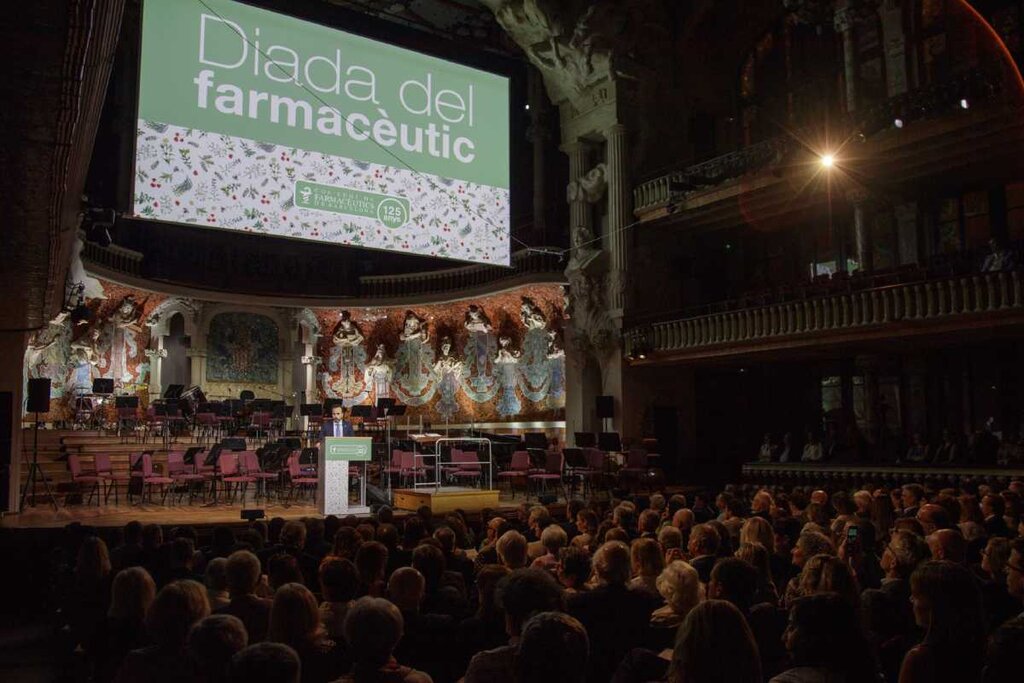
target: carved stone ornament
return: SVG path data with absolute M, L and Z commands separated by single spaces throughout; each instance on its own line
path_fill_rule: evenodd
M 604 195 L 608 187 L 607 172 L 607 165 L 603 162 L 598 164 L 577 180 L 569 182 L 567 186 L 567 202 L 586 202 L 595 205 Z
M 403 329 L 399 336 L 400 341 L 405 341 L 418 340 L 425 343 L 429 340 L 429 335 L 428 326 L 425 320 L 416 315 L 413 311 L 409 310 L 406 314 Z
M 351 313 L 346 310 L 341 312 L 339 321 L 332 336 L 332 341 L 334 345 L 341 346 L 357 346 L 363 342 L 364 336 L 357 324 L 351 318 Z
M 547 325 L 547 320 L 540 308 L 528 297 L 522 297 L 520 313 L 522 322 L 527 329 L 546 329 Z
M 471 304 L 468 308 L 465 315 L 464 326 L 467 331 L 486 333 L 493 330 L 491 323 L 483 309 L 477 305 Z

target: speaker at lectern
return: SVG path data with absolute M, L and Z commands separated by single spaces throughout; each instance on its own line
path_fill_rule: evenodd
M 372 455 L 372 437 L 338 437 L 328 436 L 321 440 L 318 458 L 318 472 L 317 506 L 320 514 L 329 515 L 368 514 L 371 510 L 366 504 L 367 467 Z M 356 479 L 356 487 L 352 487 L 350 479 Z

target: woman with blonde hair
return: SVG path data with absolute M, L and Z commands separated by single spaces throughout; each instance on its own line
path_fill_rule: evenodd
M 348 667 L 341 657 L 335 642 L 328 637 L 321 623 L 319 611 L 315 597 L 306 587 L 298 583 L 289 583 L 282 586 L 276 591 L 271 609 L 267 641 L 286 644 L 298 653 L 301 663 L 301 680 L 305 683 L 317 681 L 333 680 L 341 675 Z
M 672 646 L 676 631 L 691 610 L 699 604 L 705 595 L 697 571 L 688 563 L 682 560 L 677 560 L 668 564 L 658 577 L 656 583 L 658 592 L 667 603 L 653 612 L 650 620 L 652 643 L 653 649 L 664 649 Z
M 104 619 L 109 602 L 112 577 L 109 553 L 105 541 L 95 536 L 88 536 L 82 540 L 78 550 L 74 572 L 70 582 L 63 587 L 66 597 L 64 606 L 72 634 L 77 644 L 86 644 Z

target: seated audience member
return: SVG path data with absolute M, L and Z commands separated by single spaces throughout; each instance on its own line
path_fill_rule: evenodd
M 558 580 L 568 596 L 586 590 L 586 585 L 592 575 L 592 563 L 590 553 L 585 549 L 573 547 L 564 549 L 560 552 L 560 557 L 556 572 Z
M 1020 610 L 1020 603 L 1010 595 L 1007 589 L 1006 566 L 1010 556 L 1010 541 L 1005 538 L 996 536 L 989 539 L 982 553 L 980 567 L 976 567 L 977 574 L 981 580 L 980 584 L 985 612 L 990 628 L 994 628 L 1015 616 Z
M 721 520 L 721 524 L 725 527 L 728 533 L 728 538 L 733 541 L 738 541 L 742 526 L 749 511 L 744 501 L 737 498 L 733 498 L 728 501 L 723 519 Z
M 760 683 L 762 679 L 760 662 L 756 645 L 749 627 L 739 610 L 729 602 L 718 600 L 707 600 L 690 611 L 679 630 L 668 673 L 668 682 L 673 683 Z
M 252 552 L 242 550 L 232 553 L 228 558 L 226 570 L 230 603 L 218 610 L 217 614 L 228 614 L 239 618 L 246 627 L 249 642 L 255 644 L 265 639 L 269 623 L 272 601 L 255 595 L 261 578 L 259 560 Z
M 772 462 L 775 458 L 779 448 L 773 441 L 771 433 L 765 433 L 757 455 L 757 461 L 763 463 Z
M 361 535 L 352 527 L 344 526 L 338 529 L 333 539 L 332 545 L 331 556 L 349 560 L 353 562 L 355 561 L 357 551 L 364 541 Z
M 119 571 L 123 569 L 143 565 L 143 548 L 142 544 L 143 526 L 139 521 L 131 521 L 123 527 L 123 542 L 110 552 L 110 559 L 113 571 Z
M 457 641 L 462 645 L 464 665 L 476 652 L 500 647 L 508 642 L 508 638 L 505 627 L 505 613 L 498 606 L 496 598 L 496 589 L 499 581 L 510 573 L 508 568 L 492 563 L 481 568 L 476 577 L 477 603 L 478 607 L 475 613 L 461 622 L 457 629 Z M 459 671 L 464 671 L 464 666 Z
M 420 571 L 411 567 L 397 569 L 389 581 L 388 594 L 391 601 L 401 611 L 404 634 L 394 651 L 394 656 L 407 665 L 425 671 L 436 680 L 448 680 L 452 677 L 455 660 L 452 646 L 456 630 L 456 622 L 451 615 L 428 612 L 425 601 L 427 581 Z
M 402 566 L 407 566 L 411 559 L 411 554 L 399 547 L 399 533 L 397 528 L 391 523 L 383 523 L 378 526 L 375 537 L 377 541 L 384 545 L 388 552 L 386 572 L 388 578 L 394 570 Z
M 453 572 L 461 576 L 464 585 L 468 586 L 472 583 L 474 571 L 474 563 L 458 545 L 456 532 L 449 526 L 442 526 L 435 531 L 433 537 L 440 543 L 447 571 Z M 462 525 L 461 518 L 451 515 L 446 519 L 446 523 Z M 465 531 L 460 531 L 463 535 Z
M 900 516 L 907 518 L 915 518 L 924 497 L 924 488 L 917 484 L 908 484 L 901 487 L 899 491 Z
M 1004 517 L 1005 513 L 1005 503 L 1002 497 L 996 494 L 990 494 L 983 497 L 981 503 L 981 511 L 984 518 L 983 522 L 986 533 L 990 537 L 996 536 L 1010 538 L 1012 535 Z
M 757 588 L 752 604 L 767 603 L 778 606 L 779 600 L 778 591 L 773 580 L 768 552 L 761 543 L 743 542 L 735 553 L 735 557 L 744 561 L 754 567 L 757 573 Z
M 647 538 L 652 540 L 656 540 L 658 529 L 661 523 L 661 516 L 659 512 L 651 509 L 647 509 L 640 513 L 638 524 L 638 529 L 641 538 Z
M 1011 542 L 1011 553 L 1006 565 L 1006 581 L 1008 594 L 1019 601 L 1024 601 L 1024 538 L 1018 538 Z M 1020 616 L 1024 616 L 1023 612 Z
M 667 524 L 659 530 L 657 537 L 657 541 L 664 553 L 666 563 L 673 560 L 683 558 L 683 536 L 679 529 L 673 526 Z
M 689 540 L 688 551 L 690 558 L 689 562 L 697 571 L 703 583 L 707 583 L 710 579 L 711 570 L 717 559 L 717 553 L 720 542 L 719 535 L 715 528 L 707 524 L 701 524 L 694 527 L 691 531 Z
M 981 671 L 985 636 L 985 629 L 980 592 L 970 573 L 966 568 L 948 561 L 930 561 L 921 565 L 911 576 L 911 599 L 916 623 L 924 632 L 923 640 L 906 654 L 900 670 L 900 683 L 916 683 L 924 681 L 976 681 Z
M 831 540 L 823 534 L 815 531 L 804 531 L 799 537 L 792 551 L 792 565 L 801 572 L 805 564 L 810 558 L 820 554 L 833 554 L 834 550 Z M 783 606 L 788 608 L 792 601 L 799 596 L 799 585 L 800 575 L 796 574 L 788 583 L 783 596 Z
M 558 563 L 560 550 L 566 546 L 568 542 L 567 536 L 564 530 L 561 526 L 552 523 L 541 532 L 540 544 L 544 550 L 544 554 L 534 560 L 531 565 L 532 568 L 539 568 L 554 572 Z
M 265 564 L 267 571 L 267 583 L 271 592 L 276 592 L 280 587 L 289 583 L 304 583 L 304 577 L 297 560 L 294 556 L 286 553 L 277 553 L 269 558 Z
M 293 557 L 301 574 L 303 585 L 317 586 L 317 571 L 319 563 L 316 557 L 305 551 L 307 532 L 305 524 L 297 519 L 285 523 L 280 532 L 279 543 L 263 550 L 259 557 L 269 576 L 270 572 L 268 565 L 270 559 L 276 555 L 283 553 Z M 341 529 L 337 532 L 341 534 Z
M 129 652 L 115 678 L 116 683 L 175 682 L 192 679 L 192 670 L 186 655 L 186 643 L 189 632 L 193 625 L 210 614 L 205 588 L 196 581 L 183 580 L 171 583 L 160 590 L 146 614 L 146 630 L 153 645 Z
M 230 615 L 211 615 L 195 624 L 189 634 L 187 644 L 188 653 L 197 675 L 197 679 L 202 683 L 228 683 L 232 657 L 247 646 L 247 635 L 244 626 L 240 620 Z M 224 557 L 217 557 L 218 561 Z
M 1021 654 L 1024 650 L 1024 615 L 1006 622 L 994 632 L 989 642 L 985 664 L 982 674 L 981 683 L 1001 683 L 1021 678 Z
M 631 560 L 631 568 L 633 577 L 628 584 L 629 589 L 646 591 L 652 595 L 658 595 L 657 580 L 664 567 L 664 557 L 662 549 L 656 540 L 648 538 L 640 538 L 632 543 L 630 550 Z
M 496 542 L 496 550 L 499 563 L 511 570 L 523 568 L 527 565 L 527 551 L 528 545 L 525 537 L 517 531 L 511 530 L 504 533 Z
M 630 578 L 630 556 L 628 547 L 624 543 L 613 541 L 603 544 L 594 555 L 593 566 L 598 585 L 592 590 L 570 596 L 567 610 L 585 626 L 589 635 L 592 655 L 588 667 L 588 681 L 606 680 L 608 672 L 614 671 L 625 654 L 641 644 L 652 613 L 661 600 L 644 592 L 628 590 L 627 583 Z
M 431 677 L 425 673 L 400 664 L 393 655 L 396 646 L 402 638 L 404 626 L 402 616 L 397 607 L 386 600 L 378 598 L 366 597 L 357 600 L 349 611 L 345 626 L 346 641 L 350 644 L 353 658 L 352 671 L 336 683 L 432 683 Z
M 905 462 L 916 464 L 924 463 L 929 459 L 930 449 L 923 436 L 919 431 L 912 435 L 911 443 L 906 452 L 904 458 Z
M 63 591 L 65 595 L 63 607 L 75 644 L 85 644 L 91 639 L 96 629 L 104 620 L 110 599 L 111 585 L 114 577 L 106 543 L 97 536 L 87 535 L 81 542 L 78 548 L 74 570 L 70 585 L 66 586 Z
M 585 502 L 577 498 L 573 498 L 568 501 L 566 505 L 566 521 L 559 524 L 566 533 L 568 542 L 571 542 L 574 538 L 580 534 L 577 522 L 578 513 L 585 508 Z
M 359 596 L 368 595 L 375 597 L 383 597 L 385 590 L 385 583 L 388 553 L 387 548 L 381 543 L 374 541 L 362 543 L 357 552 L 355 562 L 360 581 L 358 592 Z
M 788 580 L 788 575 L 790 568 L 790 557 L 776 556 L 776 534 L 772 522 L 760 517 L 755 516 L 745 521 L 740 531 L 739 540 L 740 544 L 745 543 L 759 543 L 768 553 L 771 578 L 777 585 L 780 580 Z
M 807 561 L 800 575 L 799 588 L 799 596 L 805 596 L 823 593 L 833 593 L 837 594 L 849 603 L 852 608 L 856 608 L 860 601 L 860 588 L 856 578 L 847 563 L 837 557 L 831 555 L 821 554 L 813 557 Z
M 950 561 L 957 564 L 966 565 L 966 554 L 967 544 L 959 530 L 949 529 L 940 529 L 925 537 L 933 559 Z
M 772 525 L 774 538 L 774 549 L 771 562 L 772 572 L 772 577 L 777 587 L 781 590 L 798 570 L 792 563 L 792 550 L 800 535 L 802 528 L 802 522 L 795 518 L 790 517 L 776 520 Z
M 474 560 L 474 566 L 478 571 L 481 566 L 487 564 L 498 564 L 499 562 L 497 554 L 496 545 L 499 538 L 511 529 L 506 519 L 500 516 L 493 516 L 487 522 L 484 532 L 484 536 L 475 559 Z
M 806 437 L 807 440 L 804 446 L 802 454 L 800 458 L 801 462 L 820 462 L 823 458 L 823 451 L 821 442 L 816 433 L 812 431 L 808 431 Z
M 216 556 L 207 563 L 204 576 L 204 582 L 206 586 L 208 599 L 210 603 L 211 609 L 215 611 L 229 604 L 230 600 L 227 578 L 227 557 Z
M 576 515 L 576 526 L 579 534 L 570 541 L 571 547 L 589 548 L 593 545 L 595 536 L 599 527 L 599 521 L 597 516 L 592 509 L 583 509 Z
M 360 583 L 357 569 L 351 561 L 329 555 L 321 563 L 319 569 L 319 582 L 323 600 L 319 607 L 320 621 L 328 636 L 337 643 L 344 643 L 344 621 L 351 604 L 356 598 Z
M 497 604 L 504 611 L 508 644 L 489 650 L 480 651 L 471 659 L 464 678 L 465 683 L 498 683 L 513 680 L 513 667 L 522 629 L 531 616 L 543 612 L 561 611 L 564 606 L 562 592 L 559 586 L 548 572 L 536 569 L 519 569 L 499 581 L 496 591 Z
M 514 659 L 513 670 L 513 680 L 517 683 L 584 683 L 589 649 L 588 634 L 580 622 L 566 614 L 558 612 L 541 612 L 530 618 L 523 627 L 519 647 Z
M 929 535 L 940 529 L 947 529 L 953 526 L 948 517 L 946 510 L 941 506 L 931 503 L 926 503 L 919 507 L 915 517 L 920 524 L 925 536 Z
M 746 616 L 754 603 L 757 587 L 757 573 L 755 568 L 747 562 L 736 557 L 720 559 L 713 568 L 707 588 L 707 599 L 724 600 L 729 601 L 739 609 Z
M 544 549 L 540 539 L 543 532 L 546 528 L 554 523 L 553 519 L 548 509 L 541 505 L 536 505 L 531 508 L 528 518 L 529 541 L 528 546 L 528 560 L 531 562 L 544 554 Z
M 411 565 L 422 574 L 426 583 L 426 591 L 422 608 L 425 613 L 447 614 L 459 618 L 465 611 L 468 598 L 461 574 L 447 570 L 443 553 L 434 539 L 427 539 L 414 550 Z
M 343 672 L 347 665 L 336 643 L 327 636 L 321 624 L 316 601 L 312 593 L 303 584 L 291 583 L 278 588 L 274 596 L 267 636 L 268 641 L 286 644 L 298 653 L 301 663 L 301 680 L 305 683 L 316 683 L 322 681 L 332 680 Z
M 657 578 L 657 590 L 667 604 L 653 611 L 650 618 L 651 636 L 647 644 L 653 649 L 658 650 L 671 647 L 674 642 L 676 631 L 688 614 L 703 598 L 703 588 L 696 570 L 685 561 L 677 560 L 668 564 Z
M 856 611 L 847 601 L 835 594 L 821 593 L 796 599 L 790 611 L 788 624 L 784 636 L 784 643 L 791 656 L 792 668 L 772 678 L 770 683 L 813 683 L 831 681 L 878 681 L 878 673 L 870 647 L 860 625 Z
M 300 661 L 296 652 L 284 644 L 264 642 L 246 647 L 232 658 L 229 677 L 230 683 L 300 683 Z
M 961 447 L 956 436 L 949 428 L 942 430 L 942 438 L 939 446 L 935 449 L 935 453 L 932 461 L 936 464 L 951 464 L 960 461 L 962 458 Z
M 89 641 L 87 649 L 93 664 L 93 679 L 103 683 L 112 679 L 129 651 L 146 646 L 145 616 L 156 595 L 155 583 L 146 570 L 139 566 L 132 566 L 121 571 L 115 576 L 112 588 L 110 605 L 106 617 L 99 625 Z

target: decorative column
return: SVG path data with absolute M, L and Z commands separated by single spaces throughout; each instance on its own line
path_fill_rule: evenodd
M 194 338 L 192 348 L 187 349 L 187 355 L 190 361 L 190 383 L 193 385 L 205 386 L 206 382 L 206 364 L 207 352 L 204 339 L 202 344 L 197 345 Z
M 532 144 L 533 164 L 533 234 L 540 244 L 548 244 L 546 217 L 546 181 L 545 148 L 550 135 L 547 126 L 547 101 L 542 77 L 534 68 L 529 70 L 529 108 L 530 124 L 527 130 L 527 137 Z
M 906 41 L 903 24 L 903 3 L 898 0 L 884 0 L 879 10 L 881 18 L 883 43 L 885 47 L 885 69 L 887 85 L 887 93 L 889 97 L 895 97 L 908 91 L 908 83 Z
M 847 195 L 848 200 L 853 204 L 853 226 L 855 245 L 855 251 L 858 268 L 863 272 L 871 272 L 873 268 L 873 246 L 871 233 L 870 210 L 870 203 L 869 194 L 864 190 L 854 190 Z
M 864 402 L 863 411 L 865 426 L 864 435 L 871 446 L 877 446 L 879 441 L 879 435 L 881 428 L 879 410 L 879 388 L 878 379 L 879 365 L 878 358 L 874 356 L 861 356 L 856 358 L 856 365 L 862 374 L 864 379 L 863 390 Z
M 150 366 L 150 376 L 148 388 L 149 397 L 151 402 L 161 397 L 163 392 L 162 367 L 162 360 L 167 357 L 167 352 L 164 346 L 164 336 L 158 334 L 155 338 L 157 344 L 157 348 L 145 350 L 145 354 L 149 360 Z
M 606 130 L 607 152 L 608 196 L 608 233 L 606 237 L 606 246 L 609 250 L 611 267 L 608 303 L 614 318 L 621 318 L 624 305 L 628 266 L 628 237 L 626 228 L 632 221 L 632 190 L 629 184 L 628 134 L 623 124 L 614 124 Z
M 857 109 L 857 61 L 855 31 L 857 16 L 856 0 L 838 0 L 834 15 L 834 30 L 842 35 L 844 63 L 844 71 L 846 110 L 851 113 Z
M 570 214 L 570 234 L 573 246 L 580 240 L 589 240 L 592 236 L 592 207 L 583 197 L 577 197 L 569 202 Z M 562 144 L 561 150 L 569 157 L 569 184 L 575 183 L 584 176 L 588 169 L 590 145 L 581 139 Z

